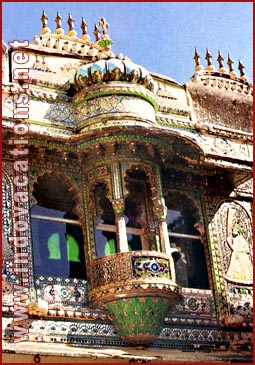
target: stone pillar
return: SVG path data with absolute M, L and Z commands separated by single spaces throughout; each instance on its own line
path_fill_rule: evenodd
M 153 202 L 153 206 L 154 212 L 157 218 L 158 224 L 159 237 L 161 249 L 162 252 L 168 254 L 170 258 L 170 264 L 171 278 L 175 283 L 176 279 L 175 270 L 173 257 L 172 256 L 172 252 L 176 250 L 172 248 L 171 249 L 166 220 L 167 212 L 167 208 L 165 204 L 164 198 L 156 197 L 154 195 Z
M 115 214 L 116 229 L 117 245 L 117 252 L 129 252 L 128 245 L 126 227 L 125 219 L 124 217 L 125 203 L 123 198 L 122 187 L 122 182 L 120 176 L 120 167 L 118 162 L 113 162 L 111 165 L 112 194 L 113 196 L 112 204 Z
M 115 214 L 116 229 L 117 245 L 117 252 L 127 252 L 129 251 L 128 246 L 127 236 L 125 219 L 124 216 L 124 208 L 125 210 L 124 203 L 124 199 L 114 199 L 116 200 L 112 200 L 112 204 Z
M 167 210 L 167 208 L 164 203 L 164 199 L 162 197 L 161 199 L 157 199 L 153 200 L 154 213 L 156 214 L 157 219 L 158 223 L 159 237 L 160 241 L 161 251 L 165 253 L 171 254 L 171 250 L 168 232 L 166 220 Z

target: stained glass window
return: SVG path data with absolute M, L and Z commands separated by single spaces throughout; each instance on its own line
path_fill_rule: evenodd
M 72 278 L 86 278 L 86 274 L 84 248 L 83 235 L 78 219 L 74 214 L 60 211 L 39 206 L 34 206 L 31 211 L 32 239 L 33 243 L 34 261 L 35 274 L 38 275 L 63 277 Z

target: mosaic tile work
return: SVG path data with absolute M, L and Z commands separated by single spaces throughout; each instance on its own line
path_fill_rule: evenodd
M 150 276 L 151 277 L 163 277 L 167 278 L 171 277 L 170 272 L 170 270 L 169 261 L 167 260 L 155 257 L 136 257 L 132 259 L 133 276 L 137 278 L 142 277 Z
M 48 342 L 71 343 L 87 347 L 88 346 L 100 347 L 105 346 L 127 346 L 126 342 L 120 339 L 114 326 L 110 323 L 97 321 L 85 322 L 80 322 L 61 320 L 31 320 L 29 324 L 29 340 L 36 342 Z M 167 348 L 208 349 L 241 349 L 251 349 L 253 337 L 252 332 L 246 331 L 235 331 L 235 332 L 218 329 L 213 327 L 205 329 L 198 326 L 194 327 L 176 326 L 164 326 L 161 331 L 157 340 L 148 347 L 152 348 Z M 2 330 L 4 339 L 12 342 L 12 335 L 11 324 L 12 318 L 3 318 Z
M 11 197 L 12 195 L 11 186 L 8 182 L 7 179 L 3 173 L 2 178 L 2 230 L 5 237 L 9 236 L 11 232 L 12 223 L 11 212 Z
M 86 322 L 80 322 L 60 320 L 32 320 L 29 325 L 29 340 L 31 341 L 56 342 L 62 342 L 66 343 L 71 342 L 80 343 L 85 342 L 89 344 L 92 343 L 94 339 L 100 340 L 106 343 L 108 339 L 113 338 L 117 338 L 117 333 L 115 329 L 111 324 L 103 322 L 96 321 Z M 3 323 L 4 339 L 11 339 L 11 330 L 10 325 L 12 318 L 4 318 Z
M 65 305 L 74 306 L 78 305 L 82 307 L 86 306 L 87 302 L 88 284 L 86 280 L 74 279 L 67 279 L 52 277 L 45 277 L 41 276 L 36 278 L 35 282 L 37 290 L 37 296 L 41 299 L 48 301 L 48 303 L 60 303 Z
M 50 104 L 49 108 L 47 112 L 44 116 L 44 118 L 57 123 L 66 123 L 74 125 L 76 125 L 76 117 L 74 111 L 72 107 L 64 104 L 58 104 L 60 103 L 56 104 Z
M 216 312 L 214 302 L 213 293 L 211 290 L 195 289 L 182 288 L 182 299 L 177 305 L 174 311 L 173 310 L 174 315 L 183 314 L 192 314 L 192 316 L 196 315 L 197 318 L 201 317 L 201 315 L 209 317 L 216 317 Z M 170 321 L 171 315 L 169 319 Z
M 47 285 L 44 289 L 44 296 L 45 300 L 49 301 L 66 302 L 74 302 L 78 304 L 86 299 L 85 293 L 85 289 L 77 287 L 78 286 L 66 286 L 56 285 L 52 284 L 54 285 Z
M 85 101 L 77 107 L 77 121 L 80 122 L 90 118 L 105 114 L 124 113 L 127 115 L 130 113 L 138 118 L 142 118 L 148 120 L 155 121 L 155 115 L 154 110 L 151 104 L 141 98 L 136 97 L 132 96 L 118 95 L 108 95 L 104 96 L 98 97 Z

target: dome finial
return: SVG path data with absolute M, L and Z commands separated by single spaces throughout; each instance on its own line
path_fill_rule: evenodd
M 203 69 L 203 68 L 200 63 L 200 57 L 196 49 L 196 48 L 195 46 L 195 51 L 193 59 L 195 60 L 195 71 L 199 71 Z
M 217 60 L 219 64 L 219 67 L 218 72 L 222 73 L 226 73 L 226 70 L 223 63 L 224 59 L 221 54 L 219 49 L 218 51 L 218 56 Z
M 227 63 L 229 67 L 229 72 L 230 76 L 235 77 L 237 77 L 237 75 L 235 71 L 234 72 L 233 63 L 234 63 L 230 57 L 228 53 L 228 59 Z
M 214 67 L 212 63 L 212 57 L 208 49 L 206 47 L 206 55 L 205 59 L 207 60 L 207 65 L 206 70 L 209 71 L 214 71 Z
M 108 27 L 109 29 L 109 25 L 106 21 L 105 18 L 102 17 L 99 22 L 98 25 L 101 26 L 102 30 L 102 39 L 109 39 L 109 37 L 107 33 L 106 34 Z
M 46 13 L 43 11 L 45 10 L 43 10 L 41 18 L 42 25 L 41 34 L 42 35 L 50 34 L 51 30 L 48 28 L 47 23 L 48 19 Z
M 100 32 L 96 24 L 95 25 L 94 30 L 93 34 L 94 34 L 96 38 L 96 42 L 98 42 L 100 39 Z
M 75 37 L 77 36 L 77 32 L 74 29 L 74 21 L 70 13 L 69 14 L 68 18 L 67 23 L 69 27 L 69 31 L 68 31 L 67 35 L 71 37 Z
M 64 34 L 64 30 L 62 28 L 62 20 L 61 16 L 57 10 L 57 15 L 55 19 L 56 25 L 55 35 L 56 34 L 62 35 Z
M 248 79 L 244 72 L 244 68 L 245 68 L 239 59 L 238 69 L 240 72 L 240 79 L 243 81 L 248 81 Z
M 89 41 L 90 39 L 90 37 L 87 33 L 87 26 L 86 22 L 82 16 L 81 28 L 82 30 L 82 34 L 81 39 L 83 39 Z

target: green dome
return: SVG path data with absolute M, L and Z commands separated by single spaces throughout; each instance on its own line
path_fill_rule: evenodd
M 70 81 L 71 86 L 73 86 L 76 91 L 78 91 L 88 87 L 88 86 L 104 82 L 117 81 L 135 83 L 143 86 L 149 90 L 155 93 L 157 86 L 149 72 L 141 66 L 135 64 L 129 60 L 123 60 L 116 58 L 112 58 L 104 60 L 99 60 L 95 62 L 86 64 L 79 69 L 73 76 Z

